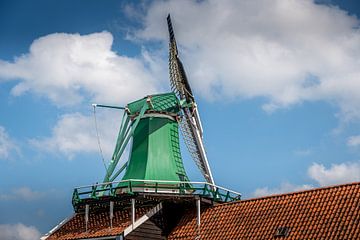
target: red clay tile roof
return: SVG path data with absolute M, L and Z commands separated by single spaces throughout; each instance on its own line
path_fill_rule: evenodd
M 86 232 L 84 214 L 75 214 L 70 220 L 49 236 L 46 240 L 68 240 L 73 239 L 92 238 L 108 236 L 117 236 L 121 234 L 131 223 L 130 209 L 114 211 L 113 226 L 114 227 L 110 228 L 110 221 L 109 212 L 91 213 L 90 209 L 88 228 L 88 232 Z M 143 215 L 151 209 L 149 206 L 145 208 L 136 208 L 136 220 Z
M 293 193 L 246 200 L 233 203 L 224 204 L 202 210 L 201 221 L 200 239 L 316 239 L 360 239 L 360 183 L 348 184 Z M 169 239 L 193 239 L 197 236 L 196 219 L 196 215 L 195 210 L 184 215 L 177 226 L 170 234 Z M 289 232 L 287 237 L 275 237 L 276 232 L 279 227 L 289 227 Z

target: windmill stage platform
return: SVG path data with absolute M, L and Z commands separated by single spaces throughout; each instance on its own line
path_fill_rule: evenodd
M 222 203 L 240 201 L 241 194 L 206 182 L 172 181 L 162 181 L 129 179 L 129 180 L 118 181 L 78 187 L 74 189 L 72 200 L 74 211 L 73 215 L 59 224 L 41 239 L 53 240 L 86 239 L 105 239 L 122 240 L 127 239 L 131 240 L 140 239 L 165 239 L 178 224 L 182 216 L 187 213 L 196 211 L 198 228 L 200 226 L 201 212 L 208 208 Z
M 125 180 L 78 187 L 74 189 L 72 200 L 73 207 L 75 212 L 83 212 L 86 205 L 90 205 L 94 208 L 106 208 L 109 204 L 109 202 L 113 202 L 120 206 L 124 206 L 128 205 L 131 199 L 136 199 L 144 204 L 147 202 L 156 202 L 169 199 L 175 200 L 179 202 L 184 201 L 194 201 L 194 199 L 201 199 L 209 204 L 212 204 L 237 201 L 241 199 L 241 194 L 237 192 L 205 182 L 171 181 L 129 179 L 131 180 Z

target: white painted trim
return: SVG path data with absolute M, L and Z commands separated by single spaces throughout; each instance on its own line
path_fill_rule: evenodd
M 159 204 L 149 211 L 144 215 L 137 220 L 136 220 L 134 224 L 132 224 L 126 228 L 123 232 L 123 235 L 113 236 L 109 237 L 89 238 L 84 238 L 84 240 L 92 240 L 113 239 L 117 239 L 122 236 L 126 236 L 149 219 L 154 215 L 159 212 L 162 208 L 162 203 L 159 203 Z M 76 213 L 73 214 L 73 215 L 65 219 L 52 229 L 46 234 L 39 239 L 44 240 L 45 240 L 52 234 L 60 228 L 76 215 Z
M 52 234 L 60 228 L 76 215 L 76 213 L 72 214 L 72 216 L 66 218 L 57 225 L 47 233 L 39 239 L 41 240 L 45 240 Z
M 126 236 L 134 230 L 145 222 L 162 209 L 162 203 L 160 203 L 157 205 L 152 209 L 144 215 L 137 220 L 134 224 L 132 224 L 125 229 L 123 233 L 124 238 Z
M 117 236 L 113 236 L 105 237 L 107 236 L 95 238 L 85 238 L 79 240 L 101 240 L 114 239 L 116 240 L 121 239 L 121 236 L 115 235 Z
M 153 112 L 155 113 L 145 113 L 142 118 L 157 117 L 161 118 L 165 118 L 169 119 L 173 121 L 176 121 L 176 118 L 173 116 L 167 114 L 159 113 Z

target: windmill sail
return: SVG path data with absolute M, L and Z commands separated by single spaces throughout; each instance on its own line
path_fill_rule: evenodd
M 193 159 L 208 183 L 214 184 L 214 182 L 207 158 L 203 142 L 203 132 L 200 119 L 198 112 L 196 103 L 183 66 L 178 56 L 178 51 L 170 16 L 168 14 L 167 21 L 170 40 L 169 45 L 169 65 L 170 83 L 172 91 L 182 100 L 186 100 L 186 107 L 183 108 L 183 112 L 184 116 L 181 122 L 180 127 L 186 145 Z

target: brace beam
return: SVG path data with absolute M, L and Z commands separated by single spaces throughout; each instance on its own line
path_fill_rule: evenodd
M 129 141 L 133 135 L 136 128 L 140 120 L 143 116 L 144 115 L 146 110 L 149 108 L 147 103 L 144 103 L 144 104 L 141 109 L 139 115 L 129 124 L 131 125 L 128 124 L 129 120 L 129 118 L 126 114 L 127 117 L 118 138 L 118 143 L 114 152 L 113 157 L 107 169 L 107 172 L 104 178 L 103 182 L 109 182 L 111 178 L 112 179 L 111 181 L 115 179 L 116 178 L 111 177 L 120 159 L 120 158 L 124 151 Z M 115 173 L 117 174 L 118 176 L 121 172 L 121 171 L 125 169 L 125 167 L 120 169 L 122 170 Z

